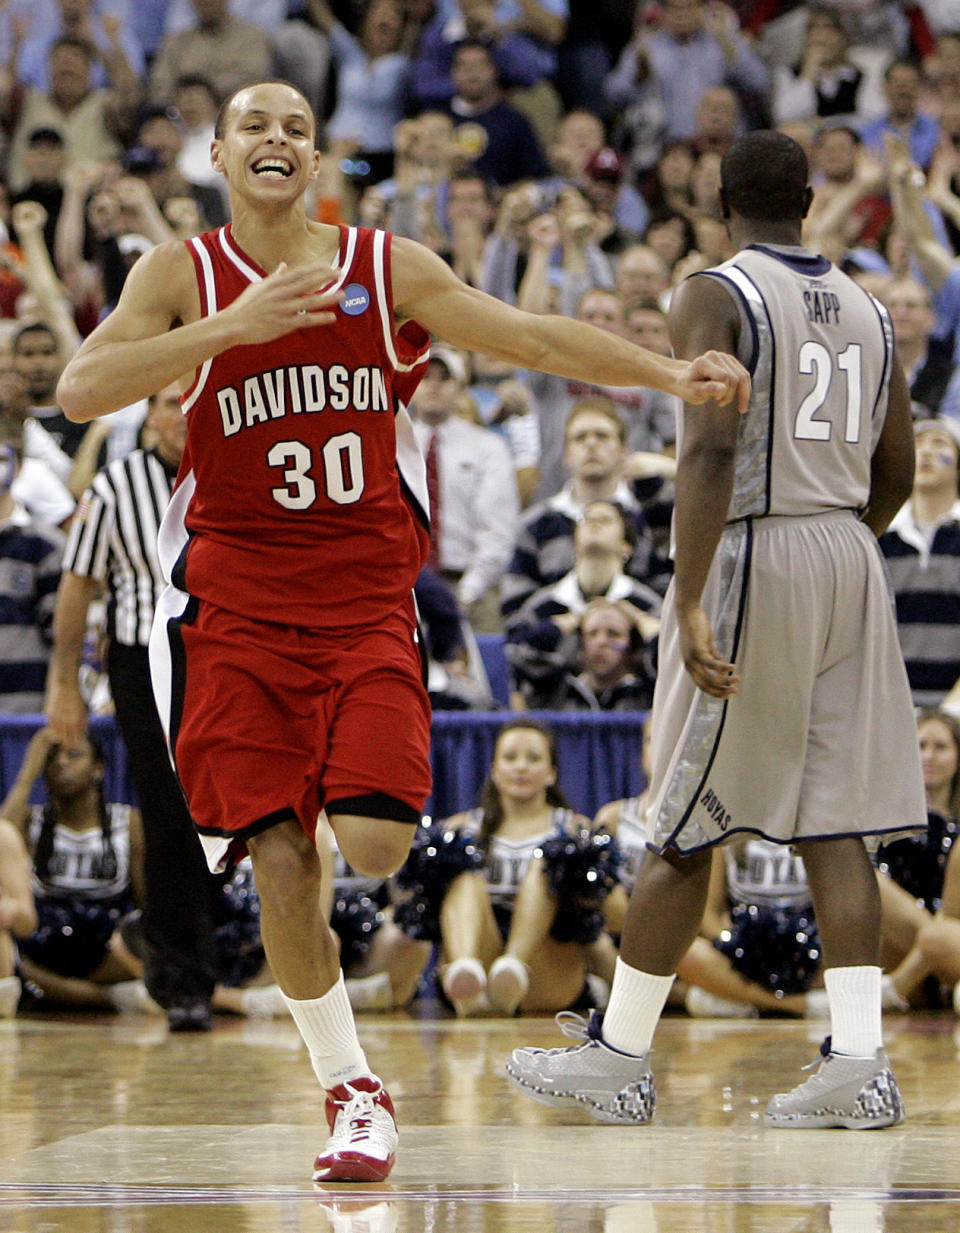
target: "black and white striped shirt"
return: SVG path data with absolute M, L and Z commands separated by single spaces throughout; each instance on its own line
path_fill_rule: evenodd
M 100 470 L 83 496 L 70 529 L 63 568 L 80 576 L 96 578 L 106 583 L 108 598 L 108 634 L 123 646 L 147 646 L 157 598 L 165 586 L 156 552 L 159 526 L 169 500 L 176 472 L 161 459 L 155 449 L 135 451 Z

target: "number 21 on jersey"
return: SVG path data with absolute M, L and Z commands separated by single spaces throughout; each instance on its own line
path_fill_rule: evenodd
M 804 399 L 797 412 L 794 435 L 797 440 L 830 441 L 834 425 L 829 418 L 817 418 L 817 414 L 829 400 L 835 376 L 835 365 L 842 375 L 845 391 L 844 441 L 853 445 L 860 440 L 862 429 L 862 346 L 852 342 L 841 352 L 835 355 L 822 343 L 807 340 L 801 346 L 798 358 L 798 370 L 801 375 L 814 375 L 814 387 Z

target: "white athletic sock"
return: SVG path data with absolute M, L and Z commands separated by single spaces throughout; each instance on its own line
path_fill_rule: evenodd
M 870 965 L 831 968 L 825 971 L 825 983 L 829 1001 L 831 1021 L 831 1048 L 833 1052 L 856 1057 L 872 1058 L 882 1046 L 881 981 L 881 968 Z
M 622 1052 L 638 1056 L 647 1052 L 651 1046 L 653 1035 L 675 977 L 651 975 L 627 965 L 618 956 L 610 999 L 604 1015 L 602 1030 L 604 1042 Z
M 366 1057 L 357 1036 L 354 1018 L 341 971 L 335 985 L 319 999 L 295 1000 L 284 994 L 284 999 L 308 1049 L 312 1066 L 322 1086 L 327 1090 L 371 1073 Z

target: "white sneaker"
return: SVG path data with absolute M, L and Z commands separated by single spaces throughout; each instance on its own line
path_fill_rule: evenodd
M 529 971 L 527 965 L 512 955 L 504 954 L 496 959 L 490 969 L 487 985 L 489 1001 L 492 1009 L 506 1016 L 513 1016 L 518 1010 L 529 988 Z
M 909 1004 L 896 989 L 891 975 L 883 975 L 881 981 L 881 1003 L 882 1009 L 899 1011 L 904 1012 L 910 1009 Z
M 346 978 L 345 983 L 348 999 L 354 1011 L 388 1011 L 394 1008 L 394 996 L 389 974 L 384 971 L 370 976 L 359 978 Z
M 149 994 L 143 980 L 131 980 L 105 986 L 106 995 L 118 1013 L 142 1013 L 162 1016 L 166 1013 Z
M 690 986 L 685 998 L 685 1008 L 690 1017 L 705 1018 L 759 1018 L 759 1011 L 757 1007 L 747 1002 L 718 996 L 698 986 Z
M 378 1078 L 366 1076 L 349 1083 L 341 1084 L 326 1093 L 326 1114 L 331 1135 L 322 1153 L 316 1158 L 313 1177 L 316 1182 L 351 1181 L 384 1181 L 394 1166 L 398 1137 L 393 1103 Z
M 0 1018 L 12 1018 L 16 1015 L 22 991 L 21 983 L 18 977 L 12 976 L 0 979 Z
M 245 988 L 242 992 L 240 1001 L 243 1013 L 250 1018 L 263 1019 L 290 1017 L 290 1010 L 278 985 Z
M 806 991 L 804 1017 L 814 1019 L 830 1019 L 829 999 L 825 988 L 817 988 Z

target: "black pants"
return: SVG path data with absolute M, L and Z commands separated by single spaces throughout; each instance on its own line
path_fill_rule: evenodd
M 149 993 L 165 1009 L 185 999 L 210 998 L 215 984 L 210 900 L 220 885 L 208 872 L 198 837 L 179 784 L 173 772 L 151 686 L 147 648 L 112 644 L 109 649 L 107 667 L 118 727 L 123 737 L 143 821 L 145 851 L 144 868 L 146 903 L 143 915 L 143 931 L 146 944 L 145 980 Z

